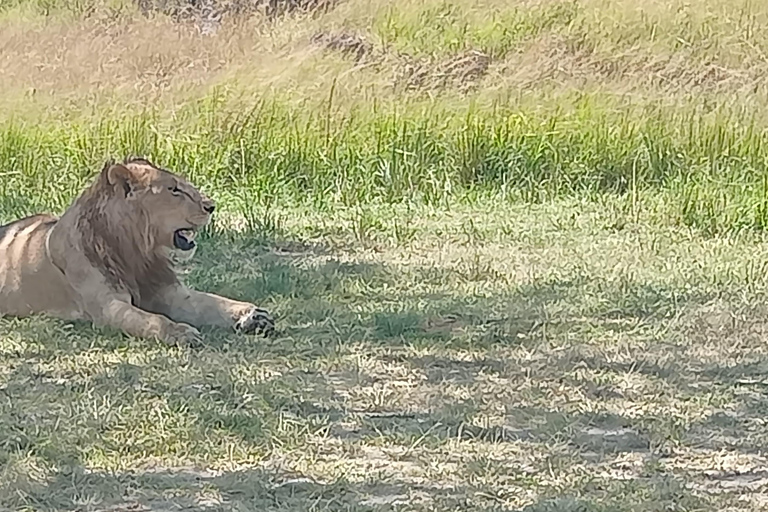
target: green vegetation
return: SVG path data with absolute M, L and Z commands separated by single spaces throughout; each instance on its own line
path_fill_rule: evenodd
M 0 222 L 41 210 L 62 211 L 108 158 L 138 153 L 189 176 L 220 203 L 218 216 L 185 274 L 191 285 L 257 302 L 277 313 L 282 335 L 268 341 L 208 330 L 206 349 L 185 350 L 45 318 L 0 320 L 0 509 L 25 510 L 410 510 L 632 511 L 637 510 L 761 510 L 766 500 L 765 392 L 768 267 L 768 84 L 768 5 L 757 1 L 501 0 L 349 0 L 308 12 L 263 13 L 244 1 L 214 3 L 222 18 L 183 3 L 79 0 L 0 0 Z

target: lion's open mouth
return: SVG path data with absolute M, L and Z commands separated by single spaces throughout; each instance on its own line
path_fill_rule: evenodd
M 184 251 L 189 251 L 195 248 L 196 244 L 194 240 L 197 232 L 193 229 L 179 229 L 174 232 L 173 240 L 174 246 L 178 249 Z

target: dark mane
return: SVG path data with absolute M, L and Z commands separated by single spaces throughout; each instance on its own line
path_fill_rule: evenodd
M 141 301 L 153 296 L 158 290 L 177 282 L 177 278 L 167 257 L 157 243 L 157 233 L 151 222 L 150 213 L 136 205 L 130 205 L 117 199 L 114 188 L 107 182 L 107 171 L 113 162 L 108 162 L 94 182 L 78 200 L 80 212 L 77 224 L 86 257 L 96 268 L 100 269 L 111 285 L 130 294 L 134 303 L 138 305 Z

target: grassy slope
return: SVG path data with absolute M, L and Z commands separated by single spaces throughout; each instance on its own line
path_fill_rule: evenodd
M 186 277 L 193 285 L 263 303 L 278 314 L 284 335 L 270 342 L 208 331 L 209 348 L 193 352 L 46 319 L 0 320 L 0 509 L 63 510 L 126 507 L 261 510 L 380 510 L 399 502 L 407 510 L 759 510 L 765 502 L 765 415 L 766 243 L 765 61 L 767 8 L 756 2 L 661 2 L 597 1 L 465 2 L 349 0 L 325 15 L 223 25 L 212 37 L 163 17 L 145 21 L 130 4 L 43 1 L 2 4 L 0 25 L 0 217 L 7 219 L 43 208 L 62 210 L 108 155 L 141 152 L 190 175 L 221 202 L 223 213 Z M 358 34 L 370 49 L 360 61 L 309 42 L 316 32 Z

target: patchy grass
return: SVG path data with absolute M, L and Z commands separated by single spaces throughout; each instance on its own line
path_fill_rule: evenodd
M 654 226 L 644 212 L 617 231 L 615 207 L 563 201 L 530 208 L 483 200 L 469 208 L 369 207 L 367 215 L 381 221 L 361 227 L 362 210 L 274 210 L 272 229 L 238 234 L 232 231 L 208 234 L 196 262 L 184 269 L 185 279 L 195 286 L 251 300 L 272 309 L 279 317 L 280 337 L 267 341 L 209 329 L 205 349 L 185 350 L 43 318 L 0 321 L 0 507 L 27 510 L 166 510 L 175 506 L 220 510 L 385 510 L 399 503 L 409 510 L 760 510 L 765 499 L 764 373 L 768 360 L 765 344 L 768 240 L 704 238 L 686 229 Z

